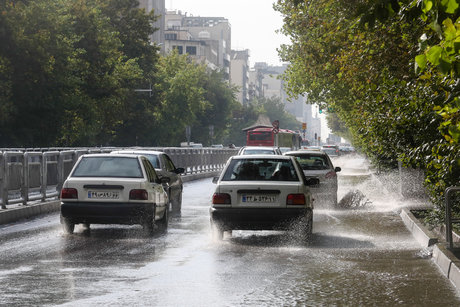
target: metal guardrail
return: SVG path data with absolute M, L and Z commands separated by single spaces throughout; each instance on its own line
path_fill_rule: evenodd
M 73 166 L 81 155 L 88 153 L 104 153 L 127 148 L 114 148 L 79 148 L 75 149 L 65 148 L 33 149 L 0 149 L 0 209 L 7 209 L 8 205 L 21 203 L 25 205 L 32 201 L 41 201 L 58 196 L 65 180 L 69 174 Z M 228 158 L 236 153 L 236 149 L 202 148 L 184 148 L 166 147 L 144 148 L 134 149 L 162 151 L 168 154 L 177 167 L 183 167 L 186 174 L 194 174 L 218 171 L 222 169 Z
M 446 235 L 446 241 L 448 242 L 450 250 L 451 249 L 453 249 L 452 227 L 453 222 L 454 223 L 460 223 L 460 219 L 452 219 L 451 212 L 451 205 L 452 199 L 451 194 L 453 194 L 460 191 L 460 187 L 450 187 L 445 190 L 445 213 Z

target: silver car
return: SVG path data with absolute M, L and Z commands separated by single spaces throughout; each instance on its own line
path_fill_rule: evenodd
M 142 155 L 146 157 L 152 164 L 156 172 L 160 178 L 166 177 L 169 178 L 169 182 L 165 185 L 165 189 L 171 202 L 172 211 L 176 213 L 181 211 L 183 184 L 181 177 L 181 174 L 185 172 L 184 168 L 176 168 L 176 167 L 171 159 L 166 153 L 159 151 L 135 149 L 125 149 L 123 150 L 113 151 L 112 154 L 133 154 Z
M 310 150 L 301 150 L 299 151 L 293 151 L 285 153 L 285 155 L 294 156 L 300 164 L 306 177 L 309 178 L 318 178 L 320 183 L 316 186 L 311 187 L 312 194 L 316 204 L 328 206 L 336 207 L 338 202 L 337 197 L 338 184 L 337 183 L 337 173 L 341 171 L 341 167 L 334 167 L 329 155 L 322 151 Z

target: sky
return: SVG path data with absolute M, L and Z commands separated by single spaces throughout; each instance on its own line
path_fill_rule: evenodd
M 289 39 L 285 36 L 275 32 L 282 27 L 283 23 L 281 14 L 273 9 L 274 0 L 166 0 L 165 4 L 167 10 L 179 10 L 184 14 L 205 17 L 222 17 L 227 18 L 231 26 L 232 40 L 231 44 L 233 50 L 240 50 L 249 49 L 250 53 L 250 67 L 253 67 L 255 62 L 265 62 L 271 65 L 277 66 L 283 64 L 279 58 L 276 50 L 280 45 L 289 43 Z

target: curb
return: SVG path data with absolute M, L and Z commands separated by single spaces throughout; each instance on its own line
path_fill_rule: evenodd
M 415 216 L 411 213 L 409 209 L 405 208 L 401 211 L 400 215 L 405 225 L 419 243 L 424 247 L 432 247 L 432 258 L 441 271 L 450 281 L 455 287 L 458 293 L 460 293 L 460 261 L 451 251 L 446 248 L 446 242 L 439 242 L 439 240 L 434 233 L 428 230 L 425 226 L 421 224 Z
M 27 205 L 17 205 L 17 206 L 5 209 L 0 209 L 0 225 L 12 223 L 23 220 L 40 215 L 58 211 L 60 210 L 60 202 L 59 198 L 54 200 L 50 200 L 43 202 Z M 195 180 L 203 179 L 211 177 L 216 176 L 221 172 L 219 171 L 212 171 L 214 172 L 201 173 L 182 176 L 183 182 L 189 182 Z
M 32 217 L 57 211 L 60 209 L 60 200 L 50 200 L 50 201 L 29 205 L 17 207 L 9 209 L 4 209 L 0 211 L 0 224 L 6 224 L 15 222 Z
M 403 208 L 401 211 L 400 216 L 406 226 L 411 232 L 414 237 L 421 245 L 425 247 L 429 247 L 437 243 L 438 243 L 438 238 L 433 232 L 428 230 L 412 213 L 409 208 Z

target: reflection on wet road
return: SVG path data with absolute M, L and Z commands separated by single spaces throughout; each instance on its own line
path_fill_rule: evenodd
M 355 210 L 335 210 L 317 207 L 314 214 L 314 235 L 310 246 L 305 246 L 289 233 L 238 231 L 226 235 L 222 242 L 212 241 L 210 232 L 208 206 L 214 186 L 210 178 L 185 184 L 183 210 L 181 217 L 172 217 L 167 235 L 145 238 L 139 226 L 93 226 L 89 234 L 78 227 L 74 236 L 63 235 L 57 213 L 26 222 L 0 227 L 0 305 L 34 306 L 39 305 L 92 306 L 261 306 L 371 305 L 450 306 L 460 305 L 460 299 L 455 290 L 430 259 L 428 250 L 421 248 L 404 226 L 398 214 L 398 209 L 407 205 L 390 192 L 368 171 L 365 161 L 358 157 L 344 157 L 333 162 L 344 170 L 339 174 L 339 199 L 351 190 L 358 189 L 372 202 L 370 206 Z

